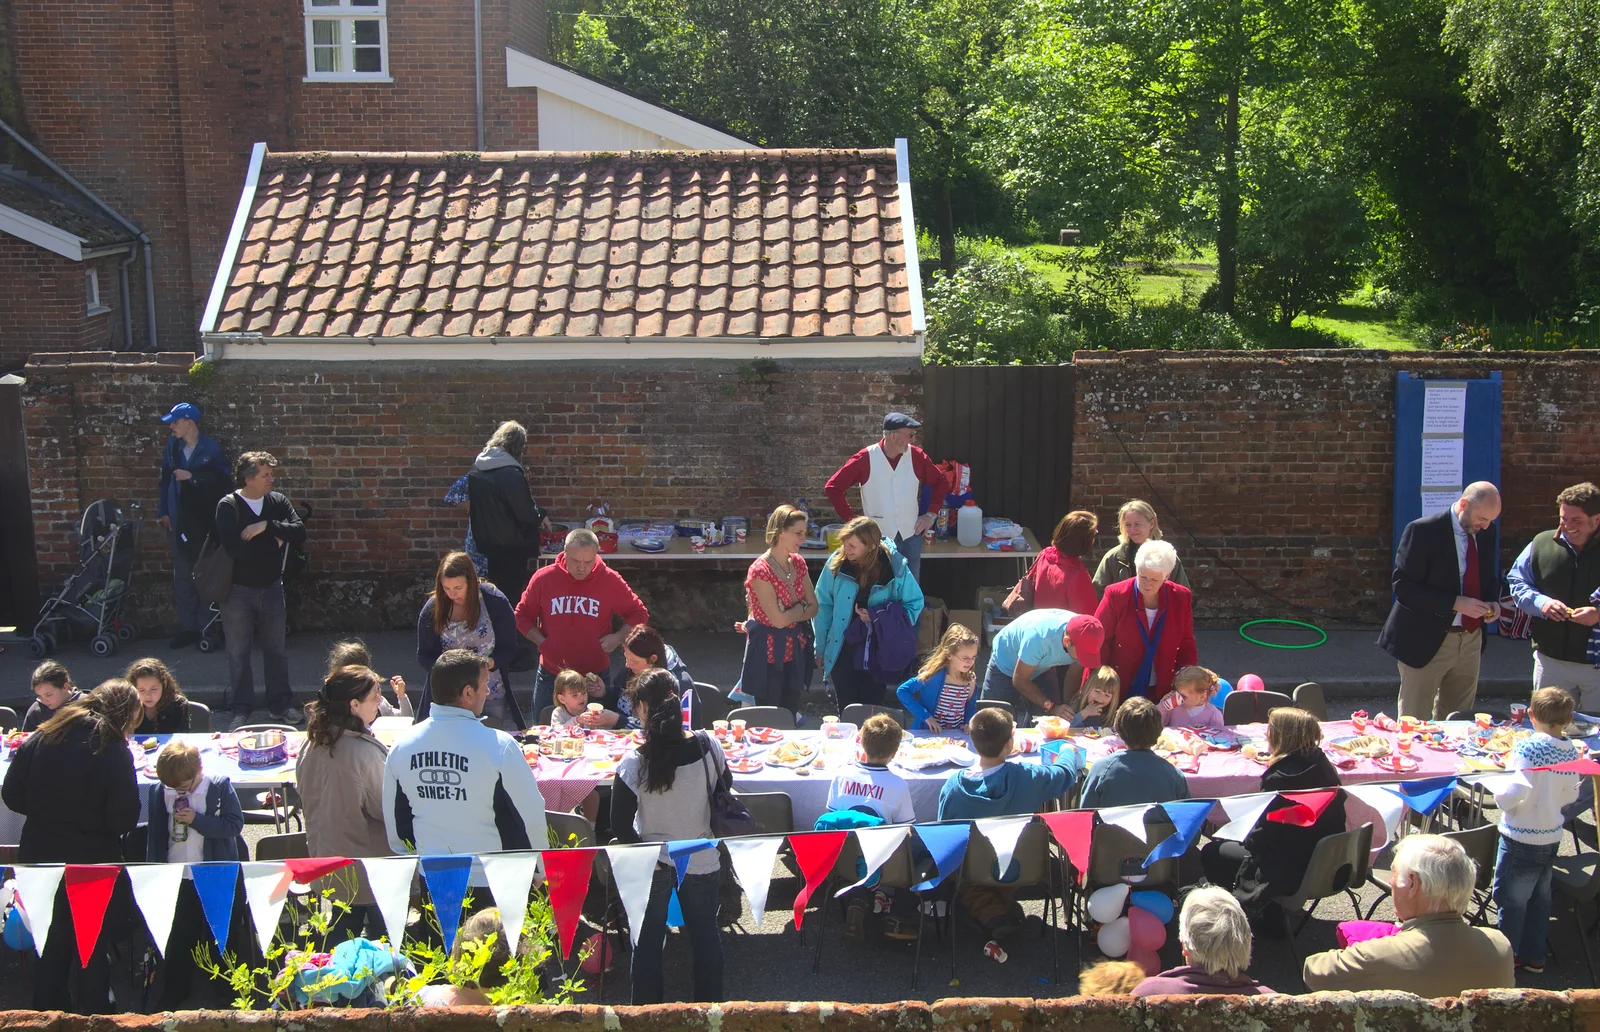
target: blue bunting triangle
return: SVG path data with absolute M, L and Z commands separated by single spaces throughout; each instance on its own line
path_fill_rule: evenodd
M 421 856 L 420 865 L 443 937 L 446 952 L 452 950 L 459 924 L 473 859 L 470 855 Z
M 668 841 L 666 845 L 667 851 L 675 866 L 677 877 L 677 883 L 680 887 L 686 874 L 690 858 L 694 853 L 717 846 L 716 840 L 703 838 L 701 839 Z
M 1146 857 L 1143 866 L 1147 868 L 1159 860 L 1182 856 L 1199 836 L 1205 821 L 1216 804 L 1212 800 L 1170 801 L 1161 805 L 1175 826 L 1175 832 L 1158 844 Z
M 669 928 L 684 928 L 684 920 L 678 895 L 676 889 L 672 889 L 669 898 L 666 923 Z
M 1407 806 L 1420 815 L 1426 816 L 1434 812 L 1453 791 L 1458 781 L 1454 776 L 1443 776 L 1402 783 L 1388 787 L 1398 793 Z
M 226 951 L 240 867 L 236 862 L 207 862 L 189 865 L 196 892 L 220 953 Z
M 913 829 L 933 857 L 936 867 L 935 876 L 912 887 L 915 892 L 928 891 L 941 883 L 959 868 L 964 857 L 971 831 L 971 823 L 963 821 L 958 823 L 944 824 L 914 825 Z

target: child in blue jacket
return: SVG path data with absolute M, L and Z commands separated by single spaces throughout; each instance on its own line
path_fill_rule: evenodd
M 916 676 L 904 682 L 896 691 L 902 705 L 918 724 L 933 732 L 965 729 L 976 710 L 976 681 L 974 671 L 980 640 L 977 633 L 958 623 L 952 623 Z

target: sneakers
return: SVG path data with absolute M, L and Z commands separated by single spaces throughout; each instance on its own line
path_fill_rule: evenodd
M 866 920 L 868 912 L 868 908 L 864 900 L 854 899 L 846 906 L 844 936 L 846 941 L 855 944 L 864 944 L 866 940 Z
M 197 644 L 201 639 L 201 635 L 196 632 L 186 630 L 181 632 L 171 639 L 168 644 L 169 649 L 176 650 Z
M 883 935 L 888 939 L 899 941 L 915 941 L 918 937 L 916 926 L 910 922 L 891 916 L 885 916 L 882 921 Z
M 302 711 L 291 703 L 283 710 L 270 712 L 269 715 L 273 722 L 283 723 L 298 726 L 302 725 L 305 719 Z
M 1531 974 L 1540 974 L 1544 972 L 1545 968 L 1545 963 L 1532 964 L 1517 958 L 1514 961 L 1514 966 Z

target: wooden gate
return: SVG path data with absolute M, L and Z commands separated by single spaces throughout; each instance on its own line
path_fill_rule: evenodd
M 15 375 L 0 376 L 0 625 L 29 625 L 18 629 L 24 633 L 31 629 L 31 622 L 36 613 L 39 600 L 28 469 L 22 409 L 22 379 Z

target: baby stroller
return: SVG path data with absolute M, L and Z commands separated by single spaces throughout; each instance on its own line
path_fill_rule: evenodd
M 74 629 L 90 635 L 90 649 L 96 656 L 105 657 L 116 651 L 119 642 L 132 641 L 139 631 L 124 614 L 127 588 L 136 551 L 138 532 L 142 521 L 138 504 L 129 504 L 130 519 L 108 498 L 92 502 L 84 511 L 80 524 L 78 564 L 56 595 L 45 601 L 29 642 L 30 651 L 35 658 L 42 658 L 67 640 Z
M 197 643 L 197 649 L 203 653 L 223 650 L 225 643 L 220 606 L 214 603 L 209 606 L 210 616 L 202 630 L 200 639 Z M 303 546 L 293 546 L 286 549 L 283 560 L 282 576 L 286 586 L 304 570 L 308 562 Z M 303 522 L 310 519 L 314 508 L 310 505 L 295 507 Z

